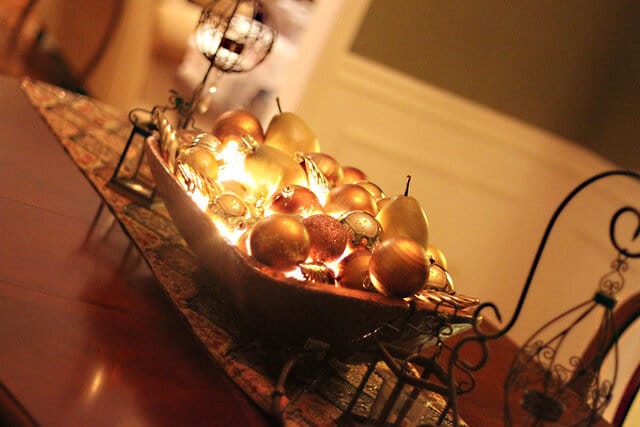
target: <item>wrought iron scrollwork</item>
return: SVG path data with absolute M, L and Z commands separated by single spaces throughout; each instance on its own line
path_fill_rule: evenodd
M 547 421 L 557 421 L 571 408 L 577 415 L 576 425 L 588 425 L 596 419 L 610 399 L 615 379 L 600 381 L 599 368 L 612 345 L 617 352 L 616 343 L 620 333 L 614 330 L 611 318 L 616 296 L 624 286 L 624 273 L 628 268 L 628 258 L 639 258 L 640 254 L 620 243 L 616 231 L 620 219 L 624 216 L 634 215 L 638 224 L 631 237 L 632 242 L 640 236 L 640 213 L 636 207 L 626 206 L 619 209 L 613 214 L 609 228 L 610 240 L 617 253 L 610 272 L 604 275 L 599 282 L 597 292 L 593 298 L 561 314 L 545 324 L 526 342 L 515 358 L 505 384 L 505 424 L 512 425 L 512 412 L 508 394 L 514 390 L 523 390 L 522 407 L 530 415 L 532 424 Z M 584 181 L 565 197 L 551 217 L 543 235 L 513 314 L 504 327 L 496 332 L 488 333 L 480 329 L 479 322 L 474 321 L 474 333 L 460 340 L 453 349 L 448 371 L 451 376 L 451 385 L 455 384 L 453 367 L 462 365 L 470 372 L 480 369 L 488 358 L 487 342 L 505 336 L 517 322 L 549 237 L 560 215 L 575 196 L 594 183 L 603 179 L 616 176 L 629 177 L 640 181 L 640 174 L 632 171 L 609 171 L 594 176 Z M 558 351 L 573 328 L 598 306 L 605 309 L 600 326 L 600 333 L 610 336 L 608 345 L 600 349 L 588 363 L 577 356 L 570 357 L 568 367 L 556 362 Z M 577 317 L 570 325 L 547 341 L 537 340 L 537 336 L 551 325 L 576 313 Z M 470 363 L 460 359 L 461 349 L 473 343 L 481 346 L 482 354 L 478 363 Z M 474 312 L 474 318 L 478 319 L 488 308 L 501 323 L 501 314 L 497 306 L 489 301 L 479 305 Z M 457 420 L 456 396 L 452 393 L 449 398 L 454 420 Z M 537 381 L 543 384 L 542 389 L 535 389 L 530 385 Z M 573 386 L 581 382 L 584 387 L 577 393 Z

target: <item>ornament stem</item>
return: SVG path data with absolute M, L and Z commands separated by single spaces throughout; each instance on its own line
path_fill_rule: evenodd
M 282 110 L 279 97 L 276 97 L 276 102 L 279 113 L 282 113 Z
M 411 175 L 408 175 L 406 176 L 407 180 L 405 189 L 404 194 L 405 197 L 409 195 L 409 188 L 411 179 Z

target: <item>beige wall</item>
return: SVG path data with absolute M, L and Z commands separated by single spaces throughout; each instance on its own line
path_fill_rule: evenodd
M 323 150 L 335 156 L 342 164 L 360 166 L 372 180 L 391 195 L 402 192 L 405 174 L 412 174 L 412 195 L 418 199 L 427 213 L 431 227 L 430 242 L 444 250 L 458 292 L 496 303 L 507 320 L 511 315 L 547 221 L 564 196 L 582 180 L 596 173 L 615 167 L 612 163 L 581 146 L 456 95 L 395 69 L 353 53 L 350 47 L 370 4 L 376 0 L 350 0 L 342 2 L 340 16 L 316 65 L 297 111 L 317 133 Z M 521 343 L 544 322 L 575 304 L 592 296 L 600 277 L 607 272 L 614 252 L 608 237 L 608 222 L 617 208 L 640 200 L 640 184 L 623 179 L 609 179 L 583 193 L 563 214 L 550 240 L 521 316 L 509 336 Z M 635 338 L 640 330 L 640 323 L 622 339 L 618 387 L 614 391 L 614 402 L 638 361 L 640 342 Z M 574 335 L 567 347 L 569 354 L 578 354 L 592 335 L 596 324 L 589 322 Z M 621 299 L 640 290 L 638 262 L 631 262 Z M 636 224 L 631 217 L 626 223 L 627 237 Z
M 353 52 L 393 68 L 406 74 L 587 146 L 623 167 L 640 169 L 640 28 L 640 2 L 629 0 L 611 2 L 604 0 L 527 1 L 435 0 L 373 0 L 352 46 Z

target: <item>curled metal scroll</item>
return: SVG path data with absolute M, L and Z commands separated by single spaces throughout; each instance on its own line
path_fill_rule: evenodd
M 614 170 L 595 175 L 580 184 L 568 194 L 556 209 L 549 222 L 542 237 L 515 309 L 510 319 L 503 328 L 493 333 L 488 333 L 480 329 L 478 320 L 473 322 L 473 333 L 459 341 L 453 348 L 448 368 L 451 391 L 456 389 L 455 368 L 462 368 L 467 373 L 476 371 L 483 367 L 488 359 L 488 348 L 487 341 L 503 337 L 512 329 L 519 317 L 539 263 L 553 228 L 564 209 L 578 194 L 594 183 L 609 177 L 629 177 L 640 181 L 640 174 L 634 171 Z M 619 263 L 614 268 L 614 272 L 624 271 L 626 264 L 626 258 L 640 258 L 640 251 L 634 251 L 621 244 L 616 235 L 616 226 L 622 216 L 634 215 L 638 222 L 636 228 L 631 237 L 632 242 L 640 236 L 640 212 L 636 207 L 626 206 L 619 209 L 613 214 L 609 228 L 610 241 L 620 256 L 614 263 Z M 472 343 L 478 344 L 482 351 L 478 361 L 472 362 L 460 359 L 461 349 Z M 473 319 L 480 319 L 484 310 L 491 309 L 498 321 L 502 321 L 501 312 L 493 302 L 486 302 L 479 305 L 474 312 Z M 607 281 L 606 276 L 600 282 L 600 288 L 609 287 L 609 291 L 615 293 L 621 289 L 621 283 Z M 448 399 L 454 422 L 458 419 L 456 399 L 456 395 L 452 392 Z

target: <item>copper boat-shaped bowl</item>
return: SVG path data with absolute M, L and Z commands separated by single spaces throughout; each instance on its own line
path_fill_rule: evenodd
M 390 341 L 406 348 L 433 343 L 445 323 L 452 326 L 446 328 L 451 335 L 471 327 L 473 307 L 459 308 L 449 304 L 440 304 L 419 300 L 409 302 L 375 293 L 275 276 L 262 270 L 258 262 L 229 243 L 218 232 L 211 218 L 197 206 L 169 169 L 158 147 L 157 139 L 150 137 L 146 143 L 147 157 L 159 194 L 178 229 L 204 268 L 210 273 L 215 285 L 221 289 L 240 316 L 247 329 L 272 342 L 283 343 L 303 343 L 308 339 L 319 340 L 336 349 L 345 349 L 346 353 L 353 353 L 370 344 L 365 337 Z M 384 328 L 391 323 L 396 328 Z M 381 334 L 370 334 L 377 329 Z

